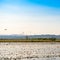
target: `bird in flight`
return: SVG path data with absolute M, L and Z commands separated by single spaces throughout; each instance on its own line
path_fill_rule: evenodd
M 3 29 L 6 31 L 8 29 Z

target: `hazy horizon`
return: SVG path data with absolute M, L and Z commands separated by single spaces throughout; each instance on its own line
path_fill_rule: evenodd
M 0 0 L 0 34 L 60 34 L 60 26 L 59 28 L 60 24 L 60 1 L 58 0 Z

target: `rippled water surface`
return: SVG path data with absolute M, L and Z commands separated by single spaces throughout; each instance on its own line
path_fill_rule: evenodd
M 20 43 L 16 42 L 18 43 L 14 42 L 16 43 L 0 43 L 0 60 L 60 60 L 60 43 L 58 42 L 18 42 Z

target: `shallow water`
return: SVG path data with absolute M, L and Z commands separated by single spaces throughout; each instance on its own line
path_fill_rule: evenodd
M 60 60 L 60 43 L 58 42 L 32 42 L 34 43 L 29 42 L 25 43 L 27 42 L 18 42 L 20 43 L 16 42 L 18 43 L 0 43 L 0 60 L 16 60 L 14 59 L 19 60 Z

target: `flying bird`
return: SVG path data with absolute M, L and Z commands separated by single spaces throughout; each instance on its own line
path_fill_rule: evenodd
M 3 29 L 6 31 L 8 29 Z

